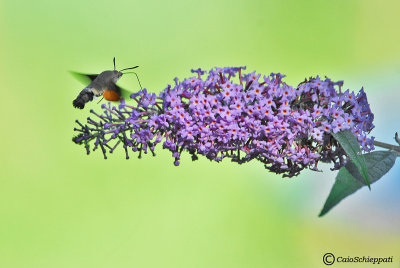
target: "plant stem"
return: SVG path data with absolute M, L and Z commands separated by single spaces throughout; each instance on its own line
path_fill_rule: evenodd
M 397 152 L 397 155 L 400 156 L 400 146 L 398 146 L 382 142 L 374 140 L 374 145 L 380 147 L 384 148 Z

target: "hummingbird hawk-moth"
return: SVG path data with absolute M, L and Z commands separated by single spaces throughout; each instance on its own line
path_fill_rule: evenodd
M 114 66 L 114 70 L 108 70 L 104 71 L 99 74 L 84 74 L 75 72 L 71 72 L 74 76 L 83 81 L 90 82 L 90 84 L 83 89 L 72 103 L 75 108 L 83 109 L 86 103 L 93 100 L 94 97 L 98 97 L 103 95 L 103 98 L 109 101 L 119 101 L 123 97 L 129 96 L 130 92 L 116 85 L 116 83 L 123 74 L 122 71 L 134 69 L 140 66 L 125 68 L 119 71 L 115 67 L 115 56 L 113 60 Z M 139 77 L 137 77 L 140 85 Z M 132 72 L 136 75 L 136 73 Z

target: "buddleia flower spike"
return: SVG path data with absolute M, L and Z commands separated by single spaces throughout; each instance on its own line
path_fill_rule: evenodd
M 285 75 L 278 73 L 263 76 L 255 72 L 245 73 L 245 67 L 232 67 L 220 68 L 216 67 L 207 72 L 200 69 L 192 70 L 193 76 L 182 80 L 174 79 L 176 85 L 169 85 L 159 94 L 151 93 L 144 89 L 131 95 L 132 104 L 123 101 L 120 105 L 103 104 L 101 114 L 91 110 L 92 115 L 85 124 L 77 121 L 78 127 L 74 129 L 78 134 L 72 139 L 75 143 L 84 145 L 88 154 L 92 150 L 100 149 L 106 159 L 108 153 L 113 153 L 118 147 L 122 147 L 128 160 L 130 152 L 138 153 L 139 159 L 143 153 L 154 152 L 156 146 L 161 143 L 163 148 L 171 151 L 175 165 L 179 165 L 181 154 L 187 152 L 196 160 L 200 154 L 217 163 L 227 157 L 240 164 L 253 160 L 263 163 L 266 169 L 278 174 L 291 177 L 297 175 L 306 167 L 317 171 L 319 162 L 333 163 L 333 169 L 338 169 L 345 165 L 349 158 L 332 134 L 349 129 L 354 135 L 365 153 L 374 149 L 374 137 L 369 136 L 369 132 L 374 128 L 373 122 L 374 118 L 363 89 L 356 93 L 348 90 L 342 92 L 343 81 L 335 82 L 328 78 L 310 77 L 294 87 L 289 85 L 283 81 Z

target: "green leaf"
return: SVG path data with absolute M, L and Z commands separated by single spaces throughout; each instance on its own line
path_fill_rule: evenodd
M 360 144 L 359 144 L 357 139 L 354 135 L 350 130 L 347 130 L 336 133 L 331 133 L 334 137 L 339 143 L 351 160 L 353 162 L 360 172 L 364 180 L 364 181 L 369 188 L 370 190 L 370 183 L 368 175 L 368 170 L 365 161 L 364 157 L 361 153 Z
M 340 169 L 335 182 L 320 214 L 319 217 L 323 216 L 343 199 L 349 195 L 355 192 L 362 187 L 366 185 L 363 177 L 360 173 L 359 170 L 353 162 L 349 161 L 345 166 Z M 397 155 L 395 152 L 389 151 L 373 151 L 375 152 L 368 153 L 364 155 L 366 164 L 368 167 L 368 173 L 372 184 L 378 180 L 392 168 L 395 162 Z

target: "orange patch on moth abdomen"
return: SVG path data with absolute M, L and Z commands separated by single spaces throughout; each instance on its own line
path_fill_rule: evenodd
M 112 90 L 110 90 L 106 89 L 103 94 L 104 98 L 109 101 L 118 101 L 120 100 L 120 96 L 116 91 Z

